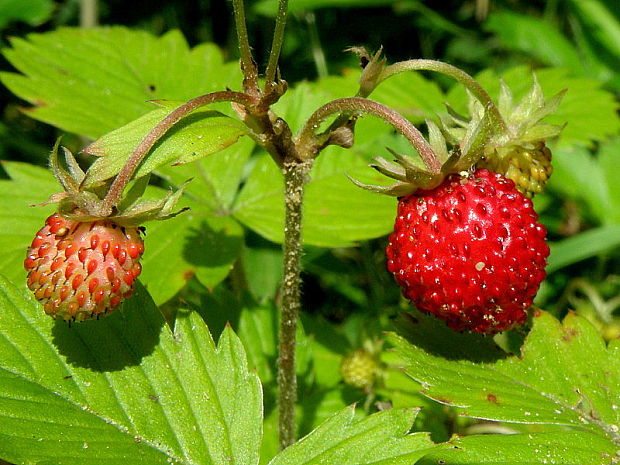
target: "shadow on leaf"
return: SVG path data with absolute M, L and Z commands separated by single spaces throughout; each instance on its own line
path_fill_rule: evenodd
M 184 258 L 187 262 L 198 267 L 214 267 L 223 266 L 231 263 L 231 257 L 236 257 L 240 250 L 242 243 L 242 238 L 238 235 L 233 235 L 226 226 L 216 231 L 209 223 L 203 220 L 197 228 L 192 228 L 187 236 L 183 252 Z
M 60 353 L 66 357 L 68 364 L 101 372 L 120 371 L 126 367 L 139 365 L 143 358 L 151 354 L 158 343 L 161 330 L 165 322 L 162 315 L 152 301 L 148 293 L 140 283 L 136 283 L 136 291 L 133 297 L 124 302 L 121 308 L 104 318 L 76 323 L 70 325 L 58 319 L 52 329 L 53 341 Z
M 411 313 L 401 313 L 394 323 L 398 333 L 411 344 L 430 354 L 450 360 L 467 360 L 482 363 L 490 363 L 510 356 L 497 345 L 492 336 L 466 332 L 456 332 L 447 327 L 443 322 L 433 316 L 424 314 L 413 309 Z

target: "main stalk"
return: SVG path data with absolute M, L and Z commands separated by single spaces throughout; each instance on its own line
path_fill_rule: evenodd
M 297 386 L 295 358 L 296 348 L 296 331 L 299 311 L 301 306 L 300 300 L 302 241 L 302 210 L 305 180 L 312 164 L 312 160 L 304 161 L 293 160 L 285 162 L 283 168 L 285 193 L 284 261 L 279 339 L 278 376 L 279 407 L 279 440 L 281 450 L 295 442 L 295 411 Z

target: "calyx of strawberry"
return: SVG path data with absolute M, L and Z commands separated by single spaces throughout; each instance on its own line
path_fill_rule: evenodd
M 503 80 L 500 80 L 500 93 L 497 107 L 490 100 L 485 103 L 468 91 L 469 103 L 469 116 L 462 116 L 448 106 L 448 116 L 442 120 L 442 132 L 451 144 L 460 146 L 464 156 L 476 160 L 497 158 L 501 160 L 509 156 L 517 147 L 532 148 L 539 142 L 546 141 L 559 135 L 564 126 L 545 123 L 541 120 L 557 111 L 565 92 L 566 88 L 545 101 L 541 87 L 535 74 L 533 74 L 533 83 L 529 91 L 519 102 L 515 104 L 512 92 Z
M 184 208 L 175 211 L 175 207 L 188 181 L 175 191 L 170 191 L 162 198 L 154 200 L 141 200 L 149 181 L 148 176 L 137 179 L 119 204 L 109 207 L 105 205 L 105 198 L 109 184 L 88 189 L 83 188 L 83 184 L 86 174 L 79 165 L 71 151 L 60 145 L 60 138 L 56 143 L 50 155 L 50 167 L 54 175 L 65 190 L 54 194 L 43 205 L 58 203 L 58 213 L 67 218 L 82 222 L 94 221 L 100 219 L 108 219 L 122 226 L 137 226 L 147 221 L 171 218 L 188 209 Z M 58 154 L 61 147 L 64 157 Z
M 418 189 L 431 189 L 439 185 L 450 174 L 469 172 L 481 166 L 513 178 L 514 165 L 518 166 L 523 153 L 529 154 L 530 158 L 524 162 L 529 165 L 533 152 L 546 150 L 540 160 L 535 158 L 530 171 L 540 179 L 523 179 L 524 186 L 536 185 L 536 190 L 528 192 L 527 187 L 520 189 L 529 196 L 540 191 L 550 172 L 550 153 L 544 146 L 545 141 L 558 135 L 564 127 L 543 122 L 545 118 L 556 111 L 566 91 L 561 91 L 548 100 L 544 99 L 541 87 L 535 75 L 529 92 L 515 105 L 511 89 L 500 80 L 500 95 L 496 106 L 486 91 L 472 76 L 449 64 L 432 60 L 410 60 L 386 66 L 380 51 L 372 55 L 362 48 L 352 48 L 360 57 L 363 69 L 360 79 L 360 95 L 367 96 L 382 82 L 390 77 L 405 71 L 433 71 L 449 76 L 465 86 L 469 99 L 469 116 L 462 116 L 447 104 L 447 115 L 436 122 L 430 120 L 426 121 L 430 146 L 441 169 L 433 170 L 418 158 L 400 154 L 388 148 L 394 159 L 389 161 L 382 157 L 375 157 L 371 166 L 383 174 L 398 181 L 390 186 L 368 185 L 352 179 L 355 184 L 370 191 L 399 197 L 413 193 Z M 519 179 L 512 179 L 519 185 Z

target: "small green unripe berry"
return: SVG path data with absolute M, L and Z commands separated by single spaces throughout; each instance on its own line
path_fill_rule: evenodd
M 531 197 L 538 193 L 542 192 L 548 179 L 551 175 L 553 170 L 551 163 L 552 153 L 542 140 L 530 148 L 516 147 L 502 155 L 502 157 L 492 157 L 480 163 L 479 165 L 488 169 L 502 174 L 509 179 L 513 180 L 517 189 L 524 194 Z
M 377 378 L 380 367 L 379 362 L 376 357 L 365 349 L 357 349 L 348 353 L 342 360 L 340 369 L 342 377 L 346 384 L 357 388 L 368 389 L 372 387 Z

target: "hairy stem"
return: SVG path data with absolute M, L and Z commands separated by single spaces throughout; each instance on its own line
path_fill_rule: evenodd
M 121 199 L 124 190 L 142 161 L 156 143 L 178 122 L 193 111 L 203 106 L 224 101 L 234 102 L 243 105 L 253 105 L 256 101 L 246 94 L 230 91 L 221 91 L 203 95 L 190 100 L 176 108 L 156 125 L 141 141 L 129 157 L 121 170 L 112 183 L 102 203 L 100 215 L 105 216 L 110 215 Z
M 285 226 L 283 280 L 281 291 L 281 309 L 279 335 L 278 379 L 279 438 L 280 448 L 283 449 L 294 443 L 296 426 L 295 417 L 295 409 L 297 385 L 295 363 L 297 319 L 300 308 L 300 297 L 302 241 L 302 209 L 305 180 L 312 164 L 312 160 L 303 161 L 289 160 L 284 163 L 283 168 L 285 188 Z
M 392 76 L 400 73 L 404 71 L 428 71 L 437 72 L 448 76 L 465 86 L 482 105 L 492 111 L 498 123 L 505 129 L 506 124 L 498 109 L 485 89 L 471 76 L 467 73 L 447 63 L 434 60 L 422 59 L 413 59 L 392 64 L 384 69 L 376 85 Z
M 430 145 L 415 126 L 399 113 L 380 103 L 361 97 L 349 97 L 334 100 L 317 109 L 306 122 L 300 133 L 298 141 L 299 153 L 304 158 L 314 158 L 329 134 L 315 135 L 315 131 L 326 118 L 333 114 L 350 112 L 354 114 L 359 113 L 368 113 L 379 117 L 393 126 L 396 130 L 407 138 L 418 152 L 427 167 L 434 173 L 439 173 L 441 169 L 441 164 L 438 160 Z
M 266 81 L 265 84 L 266 88 L 274 83 L 280 54 L 284 38 L 284 32 L 286 24 L 288 12 L 288 0 L 279 0 L 278 9 L 272 44 L 265 76 Z
M 258 73 L 252 55 L 247 31 L 244 4 L 244 0 L 232 0 L 234 12 L 235 24 L 240 53 L 241 68 L 244 76 L 243 83 L 244 90 L 254 95 L 258 95 Z

